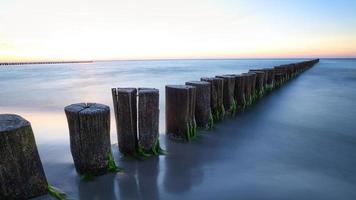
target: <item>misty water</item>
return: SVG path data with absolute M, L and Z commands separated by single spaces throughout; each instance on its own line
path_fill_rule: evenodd
M 204 76 L 212 76 L 230 73 L 243 73 L 253 68 L 272 67 L 277 65 L 301 61 L 297 59 L 237 60 L 178 60 L 144 61 L 116 61 L 96 62 L 89 64 L 72 64 L 5 66 L 0 68 L 0 113 L 14 113 L 22 116 L 31 122 L 47 177 L 50 183 L 62 189 L 72 198 L 85 200 L 90 199 L 256 199 L 356 199 L 356 60 L 348 59 L 325 59 L 281 88 L 266 96 L 254 106 L 236 117 L 219 123 L 214 130 L 207 132 L 201 130 L 198 139 L 190 143 L 177 143 L 167 140 L 164 133 L 165 128 L 164 113 L 164 86 L 168 84 L 183 84 L 187 81 L 197 80 Z M 115 158 L 120 166 L 125 168 L 125 172 L 116 175 L 110 174 L 100 177 L 89 183 L 82 182 L 76 174 L 70 152 L 68 129 L 63 109 L 67 105 L 80 102 L 97 102 L 112 106 L 111 87 L 152 87 L 160 89 L 160 130 L 163 147 L 167 149 L 169 155 L 142 161 L 138 161 L 122 157 L 117 148 L 117 140 L 113 113 L 111 113 L 111 139 Z

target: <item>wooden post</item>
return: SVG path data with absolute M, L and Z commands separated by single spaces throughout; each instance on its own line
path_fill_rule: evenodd
M 256 86 L 257 74 L 253 72 L 249 72 L 249 74 L 251 74 L 250 78 L 251 84 L 251 104 L 254 103 L 257 97 Z
M 283 80 L 284 76 L 283 73 L 276 73 L 275 76 L 275 87 L 278 88 L 283 84 Z
M 247 80 L 245 75 L 241 74 L 242 75 L 237 75 L 235 81 L 236 81 L 235 86 L 235 95 L 237 107 L 238 112 L 239 111 L 243 111 L 245 107 L 246 103 L 245 92 L 245 88 L 246 80 Z
M 224 80 L 223 87 L 224 101 L 223 101 L 226 114 L 229 115 L 233 115 L 236 111 L 237 107 L 236 106 L 236 102 L 234 98 L 235 86 L 235 79 L 233 76 L 229 75 L 224 75 L 220 76 L 216 76 L 217 78 L 221 78 Z
M 268 71 L 266 86 L 266 90 L 269 92 L 270 90 L 271 92 L 274 86 L 275 72 L 276 71 L 272 68 L 267 68 L 263 70 Z
M 245 89 L 244 87 L 245 96 L 246 106 L 251 105 L 252 101 L 251 95 L 252 79 L 252 74 L 248 73 L 244 73 L 242 74 L 245 80 Z
M 159 92 L 157 89 L 149 88 L 138 88 L 138 124 L 139 140 L 139 144 L 143 149 L 146 152 L 152 153 L 157 155 L 159 148 Z
M 27 199 L 47 194 L 48 185 L 37 149 L 35 140 L 30 123 L 20 116 L 11 114 L 0 114 L 0 199 Z
M 200 80 L 203 81 L 210 82 L 211 84 L 211 109 L 213 117 L 214 122 L 222 120 L 225 114 L 225 111 L 223 103 L 223 79 L 214 77 L 209 78 L 204 77 Z
M 111 154 L 110 131 L 110 109 L 107 105 L 92 103 L 80 103 L 76 104 L 72 104 L 64 108 L 66 114 L 69 128 L 71 151 L 77 173 L 84 175 L 92 175 L 94 176 L 103 174 L 108 172 L 107 165 Z
M 196 86 L 196 98 L 195 117 L 196 123 L 199 128 L 210 129 L 212 128 L 213 124 L 213 119 L 211 111 L 211 83 L 204 81 L 193 81 L 189 82 L 186 82 L 186 85 Z
M 255 90 L 257 94 L 257 96 L 255 97 L 259 98 L 263 96 L 264 92 L 264 88 L 265 74 L 263 71 L 255 70 L 250 70 L 250 72 L 252 72 L 256 74 L 256 79 Z
M 189 141 L 196 136 L 196 128 L 194 116 L 195 114 L 195 96 L 196 90 L 194 86 L 184 85 L 167 85 L 166 88 L 166 132 L 169 138 L 174 140 L 185 141 Z
M 117 132 L 119 149 L 122 154 L 126 155 L 135 155 L 138 148 L 137 129 L 137 88 L 113 88 L 112 91 L 113 100 L 116 122 Z

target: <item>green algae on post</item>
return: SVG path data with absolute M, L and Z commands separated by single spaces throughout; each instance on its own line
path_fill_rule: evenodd
M 209 117 L 208 130 L 209 130 L 213 129 L 214 125 L 214 120 L 212 115 L 211 113 Z
M 49 195 L 53 197 L 58 200 L 67 200 L 67 194 L 61 191 L 57 188 L 50 185 L 49 184 L 47 189 L 49 194 Z
M 190 81 L 185 83 L 186 85 L 190 85 L 195 87 L 196 89 L 195 107 L 194 124 L 195 124 L 200 128 L 207 129 L 209 125 L 209 118 L 211 114 L 211 83 L 206 81 Z
M 123 171 L 123 169 L 117 166 L 115 161 L 111 152 L 110 152 L 108 156 L 108 160 L 107 167 L 108 172 L 114 173 Z
M 190 141 L 195 134 L 196 134 L 195 113 L 196 88 L 194 86 L 186 85 L 167 85 L 166 88 L 166 133 L 169 138 L 173 140 L 184 141 Z

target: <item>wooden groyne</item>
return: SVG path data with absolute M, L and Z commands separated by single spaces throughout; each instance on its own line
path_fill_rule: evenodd
M 223 120 L 226 112 L 231 118 L 235 112 L 243 112 L 245 108 L 250 107 L 268 93 L 280 87 L 317 63 L 319 59 L 306 61 L 278 66 L 272 68 L 252 69 L 248 73 L 223 75 L 210 78 L 203 78 L 199 81 L 190 81 L 183 85 L 166 85 L 166 134 L 171 140 L 190 141 L 198 136 L 198 128 L 212 129 L 214 122 Z M 0 115 L 0 199 L 25 199 L 43 195 L 48 193 L 58 195 L 47 182 L 37 149 L 30 123 L 18 115 Z M 112 93 L 118 140 L 119 149 L 122 154 L 136 157 L 141 159 L 159 155 L 164 153 L 159 144 L 159 90 L 152 88 L 112 88 Z M 110 111 L 109 106 L 95 103 L 81 103 L 70 105 L 64 108 L 67 118 L 70 137 L 70 146 L 75 168 L 80 175 L 89 176 L 95 176 L 110 172 L 116 172 L 120 169 L 116 165 L 111 151 L 110 132 Z
M 72 64 L 79 63 L 77 64 L 82 63 L 92 63 L 95 61 L 45 61 L 41 62 L 0 62 L 0 66 L 17 65 L 29 65 L 46 64 Z
M 166 86 L 166 132 L 169 137 L 174 140 L 179 140 L 186 139 L 187 142 L 198 135 L 194 126 L 191 132 L 192 117 L 190 113 L 195 112 L 195 118 L 200 126 L 201 113 L 208 113 L 211 110 L 213 122 L 221 120 L 226 116 L 234 116 L 234 112 L 243 112 L 245 108 L 251 106 L 272 90 L 278 88 L 301 73 L 310 68 L 315 64 L 319 62 L 319 59 L 283 65 L 272 68 L 251 69 L 248 73 L 238 74 L 231 74 L 216 76 L 216 78 L 201 78 L 201 81 L 210 82 L 210 89 L 201 90 L 201 83 L 196 81 L 187 82 L 187 84 L 196 88 L 196 90 L 191 90 L 194 94 L 189 93 L 189 88 L 182 86 Z M 210 93 L 210 107 L 201 104 L 209 101 L 202 100 L 203 96 L 202 92 Z M 197 97 L 196 106 L 191 106 L 191 103 L 195 103 L 190 98 L 190 96 Z M 196 107 L 198 109 L 192 111 L 192 107 Z M 194 132 L 193 136 L 189 133 Z M 202 124 L 206 125 L 206 121 Z M 205 119 L 208 118 L 205 114 Z

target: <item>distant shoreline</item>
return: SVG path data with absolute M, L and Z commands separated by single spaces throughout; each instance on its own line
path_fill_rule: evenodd
M 40 62 L 0 62 L 0 66 L 11 65 L 25 65 L 42 64 L 66 64 L 71 63 L 69 64 L 76 63 L 92 63 L 95 61 L 44 61 Z

